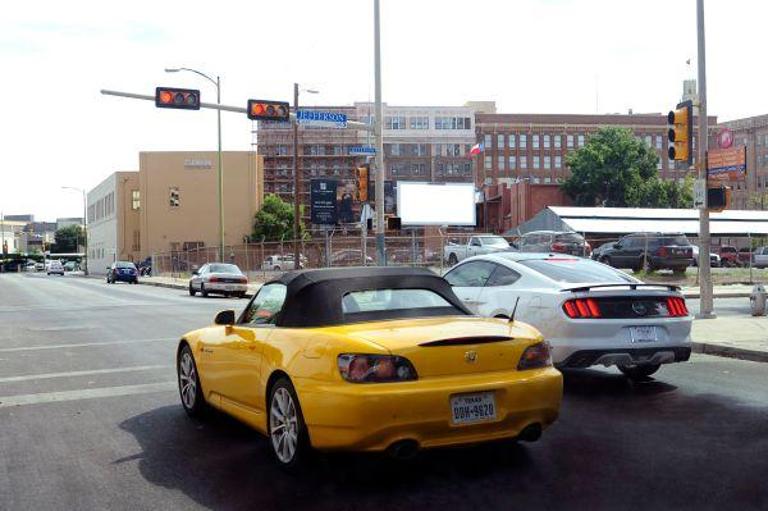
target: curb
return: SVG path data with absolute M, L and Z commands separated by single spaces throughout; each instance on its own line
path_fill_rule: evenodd
M 759 351 L 708 343 L 692 342 L 692 352 L 710 355 L 764 363 L 768 362 L 768 352 L 764 351 Z
M 148 286 L 164 288 L 180 290 L 186 290 L 189 288 L 185 285 L 181 284 L 177 284 L 158 282 L 150 282 L 139 280 L 139 284 Z M 249 298 L 253 296 L 253 294 L 249 292 L 246 292 L 245 297 Z
M 713 299 L 743 298 L 750 298 L 752 293 L 742 292 L 725 292 L 723 293 L 719 293 L 713 294 Z M 684 298 L 689 299 L 700 299 L 701 296 L 699 292 L 695 292 L 693 293 L 683 293 Z

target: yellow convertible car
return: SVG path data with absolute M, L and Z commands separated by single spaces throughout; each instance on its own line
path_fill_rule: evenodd
M 542 430 L 557 418 L 562 395 L 562 376 L 551 364 L 549 348 L 535 329 L 519 322 L 473 316 L 457 298 L 446 281 L 428 270 L 388 267 L 314 270 L 290 272 L 264 285 L 237 319 L 233 310 L 218 313 L 215 325 L 188 333 L 181 339 L 176 356 L 181 403 L 188 414 L 196 417 L 209 405 L 234 416 L 268 436 L 276 462 L 287 467 L 298 465 L 310 449 L 329 450 L 386 451 L 396 456 L 409 456 L 421 448 L 456 445 L 500 439 L 538 440 Z

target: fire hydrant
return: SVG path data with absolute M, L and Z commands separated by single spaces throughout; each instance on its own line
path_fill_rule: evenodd
M 750 298 L 751 312 L 752 316 L 764 316 L 766 313 L 766 292 L 764 286 L 761 284 L 756 284 L 753 288 Z

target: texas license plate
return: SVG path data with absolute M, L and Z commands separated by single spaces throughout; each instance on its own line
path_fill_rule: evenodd
M 452 420 L 453 424 L 468 424 L 493 420 L 496 418 L 496 411 L 495 396 L 493 392 L 478 393 L 457 395 L 451 397 L 450 402 L 452 413 Z
M 631 339 L 633 343 L 651 342 L 655 342 L 658 340 L 658 336 L 657 327 L 653 326 L 636 326 L 630 327 Z

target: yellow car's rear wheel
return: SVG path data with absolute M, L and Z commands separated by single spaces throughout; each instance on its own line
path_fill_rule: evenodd
M 294 469 L 301 465 L 309 449 L 309 444 L 306 429 L 297 395 L 290 381 L 286 378 L 280 378 L 271 389 L 269 404 L 268 427 L 270 445 L 274 457 L 283 468 Z

